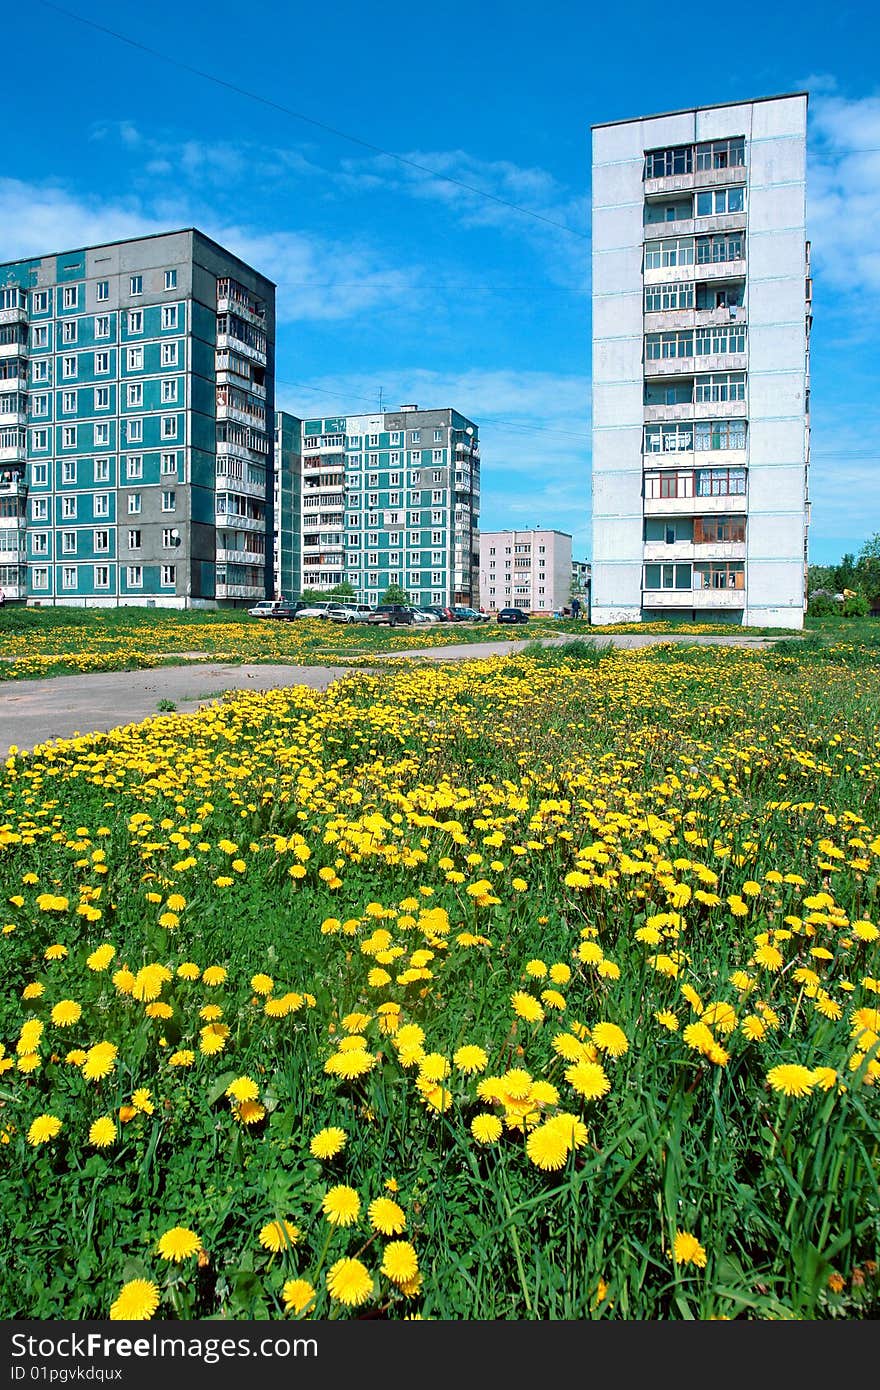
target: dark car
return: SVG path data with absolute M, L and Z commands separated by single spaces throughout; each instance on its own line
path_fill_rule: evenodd
M 497 621 L 500 623 L 512 624 L 525 623 L 529 622 L 529 616 L 524 610 L 513 607 L 500 609 L 497 615 Z
M 276 604 L 272 611 L 265 614 L 266 620 L 294 620 L 300 610 L 304 607 L 304 603 L 300 600 L 287 603 Z
M 435 614 L 441 622 L 449 622 L 454 620 L 453 610 L 447 605 L 423 605 L 423 610 Z
M 413 625 L 413 614 L 411 608 L 396 604 L 379 604 L 373 611 L 366 616 L 366 623 L 373 625 L 387 625 L 393 627 L 399 625 Z

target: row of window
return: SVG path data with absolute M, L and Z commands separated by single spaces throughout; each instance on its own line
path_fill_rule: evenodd
M 646 152 L 643 175 L 645 180 L 706 171 L 733 168 L 745 168 L 745 136 L 728 139 L 704 142 L 696 144 L 662 148 Z
M 109 422 L 96 422 L 92 425 L 65 425 L 60 427 L 60 448 L 65 449 L 82 449 L 107 447 L 111 444 Z M 143 442 L 143 418 L 133 418 L 121 422 L 127 444 Z M 180 421 L 178 415 L 164 415 L 160 417 L 160 439 L 165 440 L 176 439 L 179 433 Z M 36 452 L 45 451 L 51 448 L 50 429 L 46 426 L 31 429 L 31 447 Z M 87 442 L 87 430 L 92 432 L 91 442 Z
M 693 282 L 671 282 L 645 286 L 645 313 L 687 309 L 710 310 L 725 308 L 735 311 L 732 316 L 736 317 L 736 310 L 741 308 L 743 300 L 743 286 L 727 286 L 720 288 L 712 284 L 697 285 Z
M 645 362 L 702 356 L 746 352 L 746 327 L 731 323 L 698 327 L 694 329 L 675 330 L 645 334 Z
M 80 586 L 80 573 L 84 566 L 61 566 L 60 571 L 60 586 L 62 590 L 78 590 Z M 32 591 L 50 591 L 50 570 L 48 566 L 33 565 L 30 570 Z M 92 567 L 92 585 L 95 590 L 109 590 L 111 583 L 111 566 L 97 565 Z M 143 566 L 139 565 L 125 566 L 125 582 L 128 589 L 142 589 L 144 579 Z M 174 589 L 177 578 L 175 564 L 162 564 L 160 568 L 160 584 L 162 588 Z
M 85 306 L 85 285 L 80 283 L 57 287 L 57 304 L 60 311 L 75 310 Z M 51 290 L 34 290 L 31 295 L 31 313 L 40 314 L 49 312 L 51 308 Z M 131 274 L 129 278 L 129 296 L 136 297 L 144 293 L 144 274 Z M 110 287 L 110 280 L 98 280 L 95 285 L 95 296 L 97 303 L 109 301 Z M 165 269 L 163 291 L 175 290 L 178 285 L 178 269 Z
M 86 533 L 74 530 L 60 531 L 61 553 L 65 555 L 72 555 L 77 553 L 80 536 L 84 538 Z M 30 532 L 31 554 L 36 555 L 49 555 L 49 532 Z M 94 529 L 91 534 L 92 548 L 95 553 L 110 552 L 110 531 L 106 529 Z M 164 528 L 162 532 L 162 547 L 168 549 L 176 548 L 179 542 L 179 535 L 174 528 Z M 129 529 L 128 534 L 128 544 L 130 549 L 140 549 L 142 532 L 138 529 Z
M 92 516 L 97 517 L 110 516 L 110 493 L 97 493 L 88 495 L 92 505 Z M 77 519 L 78 496 L 73 494 L 61 498 L 61 518 L 67 520 Z M 31 516 L 33 521 L 44 521 L 49 519 L 48 499 L 31 499 Z M 161 496 L 161 511 L 173 513 L 176 509 L 176 489 L 163 489 Z M 142 509 L 142 493 L 136 492 L 127 495 L 127 510 L 130 515 L 139 514 Z
M 644 270 L 648 270 L 689 265 L 704 265 L 742 261 L 745 256 L 745 239 L 743 233 L 738 232 L 708 236 L 670 238 L 646 242 L 644 257 Z
M 78 378 L 80 361 L 85 359 L 86 353 L 63 355 L 59 360 L 59 380 L 74 380 Z M 110 349 L 94 351 L 92 364 L 94 375 L 106 375 L 111 373 L 112 361 Z M 49 358 L 32 360 L 31 365 L 31 381 L 35 384 L 50 382 L 50 363 Z M 175 341 L 161 344 L 160 364 L 162 368 L 179 365 L 179 343 Z M 126 348 L 126 370 L 130 372 L 142 371 L 144 367 L 144 347 Z
M 111 458 L 96 458 L 93 462 L 93 470 L 92 477 L 86 481 L 98 483 L 111 481 Z M 71 484 L 76 485 L 78 477 L 78 464 L 85 464 L 85 460 L 62 460 L 60 478 L 61 484 Z M 129 455 L 124 458 L 126 478 L 131 479 L 142 479 L 143 473 L 144 455 Z M 48 470 L 50 465 L 45 462 L 38 463 L 34 462 L 31 466 L 31 483 L 35 486 L 46 486 L 49 482 Z M 179 454 L 174 451 L 160 453 L 160 471 L 164 474 L 177 474 Z M 34 499 L 32 506 L 44 505 L 45 499 Z
M 692 422 L 676 422 L 645 425 L 644 453 L 651 454 L 666 452 L 683 452 L 711 450 L 742 449 L 746 448 L 747 424 L 744 419 L 730 420 L 712 420 Z
M 366 436 L 338 434 L 329 434 L 325 435 L 304 435 L 303 448 L 335 447 L 344 448 L 378 447 L 380 443 L 380 434 L 370 434 Z M 391 446 L 404 444 L 405 431 L 391 431 L 389 437 Z M 411 445 L 421 443 L 421 430 L 410 430 L 409 435 Z M 446 432 L 442 428 L 437 428 L 432 431 L 435 444 L 444 440 Z
M 722 372 L 682 379 L 678 379 L 674 382 L 655 382 L 645 387 L 645 405 L 667 405 L 721 403 L 735 401 L 744 402 L 746 398 L 746 373 Z
M 743 562 L 722 562 L 693 563 L 689 562 L 650 564 L 644 565 L 644 589 L 691 590 L 726 589 L 745 590 L 745 571 Z
M 718 516 L 670 519 L 663 522 L 650 518 L 646 520 L 644 538 L 646 543 L 662 540 L 664 544 L 686 543 L 695 545 L 745 543 L 746 522 L 745 517 L 741 515 L 728 517 Z
M 56 336 L 56 341 L 63 345 L 76 344 L 79 340 L 79 329 L 82 322 L 79 318 L 59 321 L 60 334 Z M 30 345 L 32 349 L 48 349 L 51 345 L 50 324 L 33 324 L 30 329 Z M 162 306 L 160 321 L 162 331 L 176 330 L 179 325 L 179 305 Z M 94 319 L 94 339 L 110 338 L 111 333 L 111 315 L 96 315 Z M 140 310 L 127 311 L 128 334 L 139 334 L 144 332 L 144 312 Z
M 81 397 L 79 390 L 65 390 L 58 393 L 59 414 L 77 414 Z M 178 403 L 180 379 L 175 377 L 160 379 L 160 404 Z M 45 393 L 31 393 L 29 404 L 31 418 L 48 417 L 50 412 L 50 395 Z M 125 387 L 125 403 L 128 408 L 142 408 L 144 404 L 144 382 L 128 382 Z M 107 386 L 95 386 L 93 394 L 93 410 L 109 410 L 111 405 L 111 388 Z
M 723 496 L 745 496 L 747 484 L 745 468 L 717 468 L 681 471 L 671 470 L 645 475 L 644 494 L 647 499 L 660 499 Z

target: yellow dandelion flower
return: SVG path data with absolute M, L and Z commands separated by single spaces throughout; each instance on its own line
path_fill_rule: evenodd
M 116 1125 L 112 1117 L 108 1115 L 104 1115 L 95 1120 L 89 1128 L 89 1143 L 98 1148 L 107 1147 L 114 1142 L 117 1135 Z
M 536 1023 L 542 1022 L 545 1016 L 540 1003 L 532 996 L 524 991 L 517 991 L 512 995 L 511 1002 L 515 1014 L 526 1021 Z
M 286 1220 L 274 1220 L 267 1223 L 262 1227 L 259 1233 L 259 1242 L 266 1249 L 273 1253 L 279 1253 L 297 1244 L 300 1233 L 298 1228 L 292 1223 Z
M 118 1048 L 105 1040 L 89 1048 L 82 1066 L 82 1072 L 86 1079 L 98 1081 L 107 1076 L 114 1068 L 118 1054 Z
M 771 1069 L 767 1074 L 767 1082 L 773 1090 L 789 1096 L 801 1097 L 807 1095 L 812 1090 L 816 1083 L 815 1072 L 808 1068 L 797 1064 L 781 1064 Z
M 65 999 L 58 1002 L 51 1011 L 51 1020 L 53 1024 L 62 1028 L 71 1026 L 78 1022 L 82 1013 L 81 1005 L 74 1000 Z
M 676 1264 L 692 1264 L 700 1268 L 705 1268 L 707 1261 L 707 1255 L 705 1250 L 698 1240 L 689 1232 L 678 1230 L 675 1236 L 673 1251 L 673 1258 Z
M 322 1211 L 332 1226 L 347 1227 L 357 1221 L 360 1211 L 360 1197 L 355 1189 L 346 1185 L 338 1185 L 329 1189 L 322 1200 Z
M 27 1135 L 27 1142 L 34 1148 L 55 1139 L 62 1129 L 62 1121 L 57 1117 L 48 1113 L 42 1113 L 35 1118 L 29 1127 Z
M 331 1267 L 326 1276 L 327 1288 L 331 1298 L 348 1306 L 359 1306 L 369 1298 L 373 1287 L 373 1280 L 364 1264 L 358 1259 L 345 1258 L 338 1261 Z
M 325 1160 L 333 1158 L 345 1148 L 347 1140 L 347 1135 L 345 1130 L 339 1127 L 325 1127 L 312 1138 L 309 1146 L 311 1154 L 316 1158 Z
M 679 1025 L 678 1019 L 674 1013 L 668 1010 L 655 1011 L 655 1018 L 657 1022 L 667 1029 L 672 1032 L 678 1031 Z
M 286 1281 L 282 1289 L 282 1298 L 285 1311 L 301 1315 L 315 1299 L 316 1292 L 313 1286 L 306 1280 L 298 1278 Z
M 386 1197 L 375 1198 L 369 1205 L 368 1210 L 369 1221 L 373 1229 L 386 1236 L 400 1234 L 405 1230 L 406 1224 L 405 1213 L 398 1203 Z
M 565 1069 L 565 1078 L 577 1093 L 587 1100 L 594 1100 L 603 1097 L 610 1089 L 610 1081 L 599 1063 L 580 1060 Z
M 157 1254 L 166 1261 L 178 1263 L 198 1253 L 202 1248 L 201 1241 L 195 1232 L 187 1227 L 175 1226 L 162 1235 L 157 1244 Z
M 419 1274 L 417 1255 L 414 1247 L 409 1241 L 394 1241 L 386 1245 L 383 1255 L 381 1270 L 391 1281 L 398 1285 L 410 1284 Z
M 613 1023 L 605 1022 L 600 1022 L 592 1028 L 591 1033 L 592 1040 L 598 1049 L 615 1058 L 623 1055 L 629 1050 L 629 1043 L 623 1030 Z
M 160 1299 L 158 1286 L 152 1281 L 143 1279 L 134 1279 L 124 1284 L 110 1308 L 109 1315 L 110 1320 L 134 1321 L 139 1320 L 150 1320 L 158 1307 Z
M 195 1053 L 189 1049 L 181 1049 L 174 1052 L 169 1059 L 169 1065 L 173 1067 L 182 1068 L 187 1068 L 193 1066 L 195 1059 Z
M 485 1113 L 477 1115 L 472 1121 L 470 1128 L 474 1138 L 479 1144 L 487 1146 L 496 1143 L 503 1131 L 501 1120 L 495 1115 Z

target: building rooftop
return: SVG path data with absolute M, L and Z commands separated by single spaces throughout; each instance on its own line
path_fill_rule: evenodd
M 758 104 L 763 102 L 785 100 L 801 97 L 809 99 L 808 91 L 802 90 L 767 96 L 695 106 L 668 111 L 637 116 L 629 118 L 592 124 L 590 128 L 594 130 L 624 124 L 661 119 L 682 114 L 688 114 L 704 111 Z
M 276 283 L 242 258 L 195 227 L 184 227 L 153 233 L 149 232 L 136 236 L 109 240 L 84 246 L 43 252 L 16 257 L 0 263 L 0 268 L 44 259 L 48 257 L 61 257 L 68 256 L 80 251 L 86 252 L 112 246 L 121 246 L 189 233 L 216 248 L 226 256 L 255 273 L 268 284 L 276 288 Z

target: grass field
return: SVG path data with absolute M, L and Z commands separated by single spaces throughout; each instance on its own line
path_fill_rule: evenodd
M 588 642 L 514 657 L 355 675 L 328 690 L 242 694 L 197 714 L 157 716 L 138 728 L 82 738 L 7 760 L 0 823 L 3 988 L 0 992 L 0 1210 L 6 1255 L 0 1310 L 3 1319 L 410 1317 L 461 1319 L 867 1318 L 880 1314 L 880 1056 L 880 648 L 828 640 L 763 652 L 674 647 L 601 653 Z

